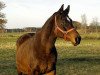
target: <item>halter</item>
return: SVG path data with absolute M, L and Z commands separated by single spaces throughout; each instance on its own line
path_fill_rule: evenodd
M 64 34 L 64 38 L 66 41 L 67 34 L 72 31 L 76 29 L 74 28 L 72 28 L 66 31 L 62 30 L 58 25 L 56 19 L 56 15 L 55 17 L 55 26 L 56 36 L 57 34 L 57 30 L 58 30 L 62 33 Z

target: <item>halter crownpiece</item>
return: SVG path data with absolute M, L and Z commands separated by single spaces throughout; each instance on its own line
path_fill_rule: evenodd
M 64 34 L 67 34 L 73 30 L 75 30 L 75 28 L 72 28 L 66 31 L 63 31 L 58 25 L 56 19 L 56 15 L 55 17 L 55 27 L 56 29 L 55 29 L 57 32 L 57 29 L 61 32 Z

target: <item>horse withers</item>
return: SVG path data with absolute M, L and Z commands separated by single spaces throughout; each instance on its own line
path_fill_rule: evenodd
M 62 5 L 60 9 L 56 12 L 48 19 L 40 30 L 39 30 L 34 34 L 26 34 L 20 37 L 17 42 L 16 60 L 16 62 L 18 74 L 19 75 L 25 74 L 30 75 L 44 75 L 42 74 L 49 75 L 56 75 L 56 67 L 57 57 L 57 53 L 56 49 L 55 44 L 57 37 L 59 37 L 65 39 L 67 41 L 71 41 L 74 46 L 78 46 L 76 45 L 80 44 L 81 38 L 79 34 L 74 27 L 72 23 L 72 20 L 68 15 L 70 8 L 69 4 L 68 6 L 65 10 L 63 9 L 64 5 Z

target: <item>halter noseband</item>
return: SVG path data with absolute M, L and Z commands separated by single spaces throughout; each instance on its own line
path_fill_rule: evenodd
M 63 31 L 58 25 L 56 19 L 56 15 L 55 18 L 55 30 L 57 35 L 57 29 L 64 34 L 64 38 L 66 41 L 67 34 L 72 31 L 76 29 L 74 28 L 72 28 L 66 31 Z

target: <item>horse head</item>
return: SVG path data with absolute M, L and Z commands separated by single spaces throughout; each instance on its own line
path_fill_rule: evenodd
M 73 22 L 71 18 L 70 18 L 68 14 L 69 14 L 70 9 L 70 5 L 68 5 L 68 6 L 64 11 L 64 3 L 59 10 L 55 13 L 54 17 L 55 19 L 54 18 L 55 23 L 55 27 L 54 32 L 56 36 L 64 39 L 68 41 L 71 41 L 74 46 L 78 45 L 79 43 L 80 45 L 81 37 L 74 27 L 73 24 Z

